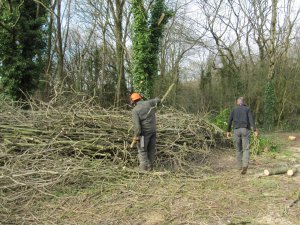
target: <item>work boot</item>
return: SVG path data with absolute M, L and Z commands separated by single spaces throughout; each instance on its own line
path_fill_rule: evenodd
M 154 166 L 150 164 L 149 169 L 148 167 L 149 171 L 153 171 L 154 167 Z
M 139 170 L 142 172 L 146 172 L 148 170 L 148 166 L 145 164 L 140 164 L 139 166 Z
M 243 167 L 241 173 L 243 175 L 247 173 L 247 168 L 249 167 Z

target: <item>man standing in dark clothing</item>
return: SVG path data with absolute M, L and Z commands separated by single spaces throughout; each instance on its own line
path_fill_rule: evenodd
M 156 136 L 156 124 L 155 107 L 161 100 L 157 98 L 146 101 L 143 101 L 141 95 L 137 93 L 133 93 L 131 96 L 131 103 L 135 105 L 132 111 L 132 116 L 134 127 L 134 134 L 133 143 L 137 143 L 138 152 L 138 156 L 141 170 L 144 171 L 149 170 L 147 169 L 153 170 L 155 154 Z
M 234 141 L 237 153 L 237 165 L 240 170 L 241 168 L 241 174 L 246 174 L 249 162 L 250 154 L 249 145 L 250 147 L 250 131 L 252 130 L 255 136 L 258 137 L 258 131 L 256 130 L 255 123 L 250 108 L 245 105 L 244 97 L 239 97 L 236 102 L 237 106 L 233 110 L 230 115 L 228 123 L 227 134 L 228 139 L 231 137 L 231 132 L 230 134 L 232 122 L 234 122 Z

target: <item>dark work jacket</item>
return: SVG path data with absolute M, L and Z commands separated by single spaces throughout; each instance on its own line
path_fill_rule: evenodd
M 156 98 L 157 99 L 153 99 L 145 101 L 139 101 L 133 109 L 132 112 L 132 116 L 134 127 L 134 136 L 136 137 L 141 136 L 147 134 L 155 133 L 156 131 L 156 126 L 155 107 L 159 102 L 160 104 L 160 99 Z
M 241 106 L 236 106 L 231 113 L 229 118 L 228 123 L 227 131 L 229 132 L 231 131 L 231 127 L 233 121 L 234 123 L 234 129 L 243 128 L 252 129 L 254 132 L 256 129 L 255 124 L 250 108 L 244 105 L 239 105 Z

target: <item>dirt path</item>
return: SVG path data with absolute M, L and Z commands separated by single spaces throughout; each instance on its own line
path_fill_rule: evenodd
M 233 152 L 231 154 L 223 153 L 217 160 L 214 168 L 221 173 L 223 178 L 227 179 L 233 176 L 232 182 L 237 186 L 236 190 L 239 192 L 246 188 L 245 197 L 246 195 L 249 201 L 245 209 L 248 208 L 248 213 L 251 218 L 247 221 L 233 222 L 230 224 L 247 224 L 245 222 L 252 224 L 277 224 L 279 225 L 300 224 L 300 208 L 299 204 L 300 190 L 300 177 L 299 173 L 290 178 L 285 175 L 263 176 L 263 169 L 278 168 L 276 167 L 299 165 L 300 163 L 300 133 L 275 133 L 270 136 L 270 138 L 280 145 L 280 152 L 272 154 L 266 154 L 262 156 L 251 157 L 251 161 L 247 175 L 238 177 L 232 166 L 235 162 L 235 156 Z M 288 137 L 289 135 L 297 136 L 296 141 L 288 141 Z M 260 208 L 258 212 L 256 210 Z
M 289 178 L 285 175 L 280 175 L 264 177 L 260 176 L 264 169 L 275 167 L 279 165 L 289 165 L 300 164 L 300 134 L 296 134 L 298 141 L 287 143 L 287 134 L 278 133 L 271 137 L 282 143 L 281 152 L 274 154 L 268 154 L 251 158 L 251 163 L 247 175 L 241 175 L 235 168 L 235 151 L 217 152 L 213 158 L 211 165 L 199 165 L 193 172 L 185 173 L 157 173 L 141 174 L 138 179 L 132 179 L 129 173 L 127 179 L 110 183 L 104 180 L 101 186 L 92 187 L 76 192 L 64 193 L 59 199 L 44 203 L 43 209 L 38 216 L 47 221 L 51 221 L 55 224 L 139 224 L 144 225 L 197 224 L 220 225 L 227 224 L 235 225 L 239 224 L 286 225 L 300 225 L 300 202 L 295 202 L 300 196 L 300 175 Z

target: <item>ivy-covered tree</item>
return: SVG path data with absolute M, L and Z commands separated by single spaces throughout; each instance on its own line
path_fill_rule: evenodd
M 163 35 L 164 28 L 169 19 L 172 15 L 172 11 L 168 10 L 165 4 L 165 0 L 156 0 L 152 1 L 150 7 L 150 11 L 146 10 L 144 1 L 138 0 L 132 0 L 132 11 L 134 17 L 132 27 L 133 58 L 132 69 L 132 73 L 133 87 L 134 91 L 142 93 L 148 99 L 152 94 L 154 80 L 157 75 L 158 71 L 158 58 L 160 46 L 160 40 Z
M 264 110 L 264 126 L 266 130 L 270 130 L 273 128 L 275 116 L 276 102 L 277 101 L 275 89 L 274 85 L 276 58 L 276 46 L 275 46 L 277 35 L 276 30 L 277 18 L 277 14 L 278 0 L 272 0 L 272 16 L 271 20 L 270 39 L 270 47 L 269 52 L 270 58 L 268 76 L 268 81 L 265 87 L 265 96 L 264 103 L 265 101 Z
M 24 99 L 26 94 L 31 94 L 38 85 L 39 78 L 42 73 L 43 67 L 43 56 L 46 45 L 45 44 L 45 36 L 47 17 L 47 10 L 43 7 L 49 4 L 49 0 L 44 0 L 40 1 L 44 6 L 38 3 L 33 0 L 2 0 L 0 4 L 0 79 L 4 94 L 9 96 L 16 100 L 20 100 Z

